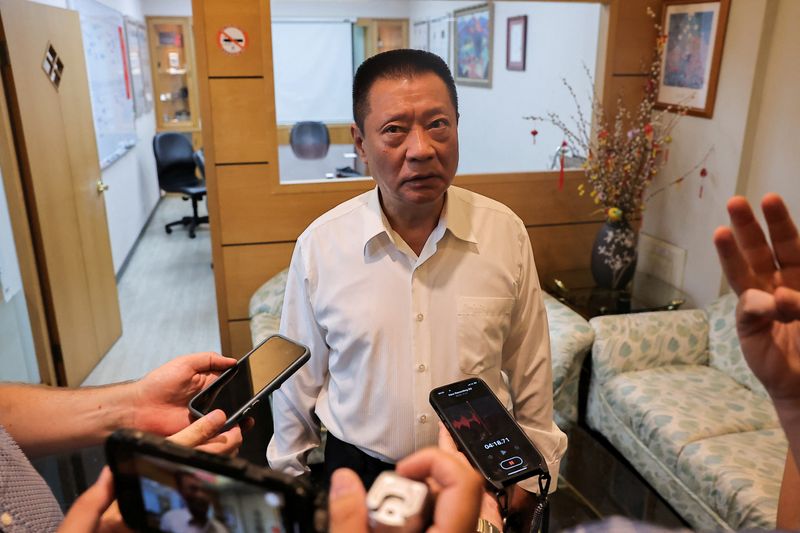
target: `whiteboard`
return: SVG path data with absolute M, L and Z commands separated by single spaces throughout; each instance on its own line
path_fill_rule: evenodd
M 135 127 L 133 98 L 124 33 L 124 20 L 121 13 L 93 0 L 73 0 L 72 5 L 79 13 L 85 54 L 100 167 L 105 168 L 118 159 L 129 149 L 135 145 L 137 139 Z
M 353 72 L 352 23 L 337 21 L 326 22 L 272 20 L 273 58 L 277 122 L 281 124 L 292 124 L 299 121 L 310 120 L 331 123 L 350 123 L 352 119 L 352 84 Z

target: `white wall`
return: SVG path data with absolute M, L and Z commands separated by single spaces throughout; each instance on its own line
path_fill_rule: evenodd
M 323 18 L 340 17 L 347 18 L 368 17 L 391 18 L 404 18 L 408 17 L 409 4 L 408 0 L 352 0 L 348 1 L 328 0 L 272 0 L 270 5 L 272 18 L 292 17 L 313 18 Z
M 796 27 L 800 5 L 796 0 L 780 0 L 771 6 L 779 5 L 774 32 L 770 34 L 770 3 L 766 0 L 749 0 L 745 2 L 732 2 L 723 52 L 715 111 L 712 119 L 686 117 L 676 129 L 669 163 L 658 179 L 662 184 L 690 170 L 713 145 L 714 152 L 706 164 L 709 174 L 705 180 L 703 197 L 699 198 L 700 177 L 694 172 L 681 187 L 674 187 L 650 201 L 644 215 L 643 231 L 688 250 L 684 289 L 697 306 L 705 305 L 720 295 L 723 279 L 711 238 L 715 227 L 728 223 L 725 203 L 734 193 L 743 192 L 756 202 L 764 191 L 774 190 L 785 195 L 796 216 L 800 216 L 800 196 L 797 183 L 797 170 L 800 159 L 798 147 L 800 113 L 797 98 L 800 88 L 800 74 L 797 62 L 800 39 Z
M 192 11 L 191 0 L 139 0 L 141 3 L 141 11 L 146 16 L 169 16 L 192 17 Z
M 774 26 L 768 38 L 761 93 L 753 129 L 752 156 L 742 178 L 739 189 L 756 205 L 766 192 L 775 192 L 782 195 L 799 226 L 800 223 L 800 34 L 797 30 L 797 24 L 800 20 L 800 2 L 793 0 L 779 0 L 774 7 Z
M 526 115 L 544 115 L 551 110 L 566 118 L 574 113 L 575 105 L 568 91 L 562 84 L 562 78 L 567 79 L 579 96 L 585 113 L 590 113 L 590 95 L 592 81 L 584 72 L 584 64 L 594 73 L 599 27 L 600 5 L 588 3 L 494 2 L 493 68 L 491 89 L 457 85 L 461 117 L 459 125 L 460 154 L 459 173 L 504 172 L 522 172 L 548 169 L 555 151 L 560 147 L 563 137 L 558 129 L 551 125 L 523 120 Z M 506 46 L 507 18 L 520 15 L 528 15 L 525 72 L 506 70 Z M 410 22 L 439 17 L 456 9 L 476 5 L 476 2 L 434 0 L 411 2 Z M 534 127 L 538 130 L 537 143 L 533 145 L 530 132 Z

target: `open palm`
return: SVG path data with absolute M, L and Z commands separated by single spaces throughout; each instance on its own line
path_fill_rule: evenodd
M 772 246 L 768 242 L 747 201 L 741 197 L 734 197 L 727 203 L 732 227 L 718 228 L 714 235 L 714 241 L 726 276 L 733 289 L 740 297 L 737 309 L 737 328 L 743 352 L 747 361 L 757 378 L 764 384 L 775 402 L 800 399 L 800 237 L 781 198 L 773 193 L 764 197 L 762 204 Z

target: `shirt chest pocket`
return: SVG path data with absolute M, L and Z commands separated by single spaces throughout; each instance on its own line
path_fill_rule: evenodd
M 459 297 L 457 304 L 457 348 L 459 356 L 459 364 L 461 371 L 465 374 L 477 375 L 499 364 L 503 346 L 510 327 L 510 317 L 514 302 L 514 298 L 464 297 Z

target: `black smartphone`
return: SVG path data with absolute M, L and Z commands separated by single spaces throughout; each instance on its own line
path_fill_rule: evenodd
M 513 484 L 536 475 L 546 475 L 548 471 L 546 463 L 540 453 L 499 400 L 482 379 L 472 378 L 433 389 L 429 397 L 430 403 L 447 428 L 459 448 L 490 485 L 497 489 Z
M 311 357 L 307 347 L 297 342 L 277 334 L 267 338 L 239 360 L 235 365 L 224 372 L 210 385 L 190 400 L 189 407 L 191 413 L 197 417 L 201 417 L 216 409 L 222 409 L 228 417 L 223 432 L 237 423 L 257 404 L 275 390 Z
M 106 456 L 114 478 L 115 493 L 121 514 L 126 524 L 135 531 L 176 532 L 188 531 L 287 532 L 315 531 L 316 496 L 303 480 L 251 464 L 245 460 L 203 452 L 175 444 L 161 437 L 129 429 L 122 429 L 113 433 L 106 441 Z

